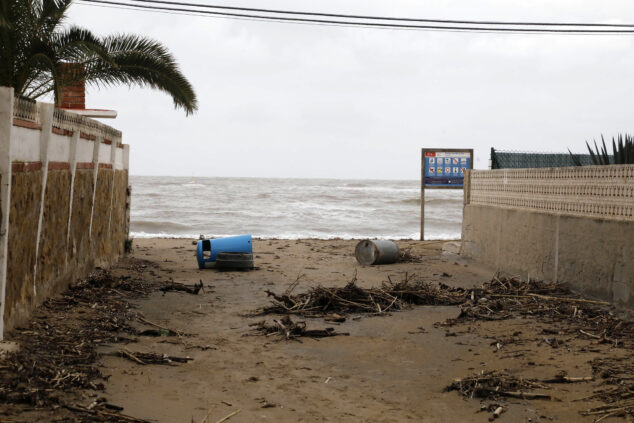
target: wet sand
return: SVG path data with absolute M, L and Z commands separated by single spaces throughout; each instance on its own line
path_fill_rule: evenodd
M 190 335 L 179 337 L 138 337 L 138 342 L 100 347 L 101 372 L 107 376 L 104 392 L 87 390 L 71 401 L 84 407 L 100 396 L 123 408 L 126 415 L 158 422 L 215 423 L 228 416 L 227 423 L 274 422 L 486 422 L 492 413 L 478 411 L 493 402 L 462 398 L 458 393 L 443 391 L 455 379 L 490 370 L 505 370 L 519 377 L 545 379 L 564 371 L 573 377 L 593 376 L 589 360 L 604 356 L 621 357 L 628 352 L 576 336 L 556 335 L 556 326 L 528 318 L 465 323 L 450 327 L 435 325 L 459 314 L 458 306 L 422 306 L 382 316 L 351 315 L 339 325 L 320 318 L 306 319 L 309 330 L 330 327 L 350 335 L 288 342 L 276 336 L 257 336 L 249 325 L 264 319 L 271 321 L 275 316 L 248 317 L 249 313 L 270 303 L 264 290 L 280 293 L 298 279 L 297 293 L 317 285 L 342 286 L 355 277 L 361 287 L 376 287 L 389 278 L 396 281 L 410 274 L 454 286 L 471 287 L 492 279 L 492 271 L 456 256 L 454 243 L 399 241 L 399 248 L 409 248 L 422 262 L 374 266 L 359 266 L 353 254 L 356 241 L 332 240 L 254 240 L 255 270 L 246 272 L 220 272 L 213 269 L 198 270 L 192 240 L 180 239 L 135 239 L 132 253 L 111 270 L 114 276 L 131 276 L 131 280 L 156 282 L 157 287 L 169 280 L 190 285 L 203 281 L 204 289 L 197 295 L 180 292 L 163 293 L 154 287 L 149 297 L 130 300 L 149 322 Z M 558 400 L 500 399 L 504 409 L 499 422 L 594 421 L 578 413 L 601 403 L 575 400 L 590 396 L 602 381 L 553 385 L 546 392 Z M 82 421 L 80 415 L 62 409 L 26 411 L 0 407 L 0 421 Z M 171 366 L 141 365 L 114 354 L 121 348 L 193 358 L 189 363 Z M 545 333 L 558 338 L 555 347 L 544 341 Z M 138 329 L 148 329 L 152 326 L 133 322 Z
M 588 361 L 600 355 L 606 347 L 597 345 L 594 351 L 579 352 L 574 344 L 588 341 L 566 340 L 564 347 L 554 348 L 542 342 L 542 325 L 526 319 L 479 323 L 439 329 L 433 324 L 458 315 L 458 307 L 426 306 L 381 317 L 351 317 L 335 328 L 350 335 L 315 340 L 302 338 L 302 342 L 279 340 L 274 337 L 254 336 L 249 325 L 266 317 L 244 317 L 249 312 L 268 303 L 265 289 L 280 292 L 300 276 L 297 292 L 314 285 L 343 286 L 356 274 L 359 286 L 376 286 L 389 277 L 395 279 L 414 273 L 429 280 L 470 288 L 492 278 L 491 271 L 442 250 L 443 242 L 402 241 L 398 244 L 423 257 L 423 262 L 361 267 L 353 256 L 355 241 L 293 240 L 254 240 L 257 270 L 249 272 L 223 272 L 197 269 L 192 240 L 135 240 L 133 257 L 156 262 L 153 278 L 191 284 L 202 281 L 206 288 L 198 296 L 182 293 L 156 293 L 138 303 L 139 309 L 149 321 L 194 335 L 180 340 L 145 338 L 133 346 L 136 351 L 151 351 L 195 358 L 190 363 L 177 366 L 140 366 L 118 357 L 103 357 L 104 372 L 110 375 L 105 394 L 110 402 L 123 406 L 128 415 L 163 422 L 214 422 L 240 409 L 228 422 L 274 421 L 279 422 L 386 422 L 419 421 L 432 422 L 487 421 L 491 413 L 479 412 L 479 399 L 465 400 L 455 392 L 442 392 L 452 380 L 482 371 L 506 369 L 524 377 L 548 378 L 565 369 L 572 376 L 591 376 Z M 499 421 L 592 421 L 577 414 L 593 404 L 572 401 L 592 394 L 593 383 L 561 385 L 552 394 L 561 401 L 508 400 Z M 309 329 L 334 325 L 320 319 L 308 319 Z M 496 341 L 513 338 L 517 340 L 497 348 Z

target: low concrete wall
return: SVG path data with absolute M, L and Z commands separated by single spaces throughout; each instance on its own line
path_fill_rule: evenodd
M 461 254 L 492 265 L 498 270 L 518 275 L 524 279 L 539 279 L 566 282 L 583 294 L 634 307 L 634 224 L 624 222 L 592 219 L 478 205 L 467 205 L 464 210 L 463 225 L 463 240 Z
M 26 319 L 34 307 L 92 269 L 95 265 L 108 266 L 124 252 L 124 243 L 128 235 L 128 169 L 129 147 L 121 143 L 121 133 L 113 128 L 75 114 L 56 109 L 52 105 L 14 99 L 12 89 L 0 87 L 0 340 L 4 331 Z
M 524 279 L 540 279 L 567 283 L 575 290 L 585 295 L 611 301 L 623 306 L 634 307 L 634 172 L 634 166 L 613 167 L 568 168 L 566 176 L 554 169 L 531 173 L 526 170 L 510 171 L 471 171 L 467 177 L 463 221 L 461 254 L 493 266 L 499 271 L 518 275 Z

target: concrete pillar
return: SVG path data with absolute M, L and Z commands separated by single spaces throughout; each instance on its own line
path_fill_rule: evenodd
M 11 139 L 13 124 L 14 88 L 0 87 L 0 175 L 1 179 L 0 184 L 0 341 L 3 340 L 4 330 L 4 319 L 6 287 L 7 265 L 8 237 L 10 202 L 11 180 Z

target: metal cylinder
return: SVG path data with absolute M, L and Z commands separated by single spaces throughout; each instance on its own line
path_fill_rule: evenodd
M 399 256 L 398 246 L 393 241 L 385 240 L 362 240 L 357 245 L 355 249 L 355 255 L 358 262 L 363 265 L 391 264 L 397 261 Z

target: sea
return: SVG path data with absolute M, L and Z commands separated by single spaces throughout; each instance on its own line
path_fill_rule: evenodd
M 293 239 L 306 238 L 329 239 L 337 238 L 348 239 L 370 238 L 387 239 L 420 239 L 420 180 L 373 180 L 252 178 L 139 176 L 131 176 L 132 197 L 131 202 L 131 237 L 136 238 L 179 238 L 218 237 L 246 234 L 261 238 Z M 462 190 L 429 190 L 425 191 L 425 240 L 460 239 L 463 196 Z

